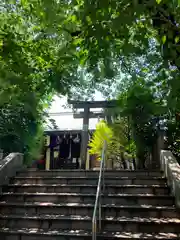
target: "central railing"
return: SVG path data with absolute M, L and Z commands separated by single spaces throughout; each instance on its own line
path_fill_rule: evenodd
M 100 231 L 101 231 L 101 227 L 102 211 L 101 206 L 102 208 L 102 193 L 104 193 L 105 184 L 104 183 L 104 175 L 105 163 L 106 149 L 107 145 L 106 141 L 104 141 L 101 158 L 100 170 L 99 175 L 98 185 L 97 188 L 96 197 L 93 214 L 92 223 L 92 240 L 96 240 L 97 234 L 97 230 Z M 98 226 L 97 223 L 97 216 L 98 218 Z

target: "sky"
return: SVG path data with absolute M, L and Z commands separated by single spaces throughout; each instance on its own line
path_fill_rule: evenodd
M 68 108 L 63 106 L 67 104 L 67 97 L 62 97 L 54 96 L 54 100 L 49 110 L 49 112 L 50 118 L 54 119 L 60 131 L 61 130 L 74 130 L 78 129 L 78 130 L 82 129 L 83 121 L 82 119 L 74 119 L 73 117 L 72 108 Z M 95 127 L 98 121 L 98 118 L 94 118 L 89 120 L 89 129 L 95 129 Z M 96 92 L 94 97 L 96 101 L 100 100 L 104 100 L 104 99 L 100 92 Z M 102 109 L 97 109 L 95 110 L 99 111 Z M 59 115 L 56 113 L 60 113 Z

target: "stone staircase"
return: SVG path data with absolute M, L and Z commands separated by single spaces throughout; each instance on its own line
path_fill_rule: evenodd
M 95 171 L 68 170 L 56 171 L 37 171 L 31 169 L 23 172 L 19 172 L 15 178 L 11 180 L 9 186 L 3 186 L 3 192 L 0 201 L 0 240 L 80 240 L 92 239 L 91 229 L 92 227 L 92 217 L 94 205 L 99 172 Z M 105 171 L 105 180 L 106 186 L 103 198 L 102 215 L 102 232 L 98 234 L 97 239 L 106 240 L 115 239 L 124 240 L 130 239 L 135 240 L 140 239 L 155 240 L 180 239 L 180 215 L 174 206 L 174 198 L 170 196 L 166 181 L 162 176 L 161 172 L 157 171 L 148 172 L 146 171 Z

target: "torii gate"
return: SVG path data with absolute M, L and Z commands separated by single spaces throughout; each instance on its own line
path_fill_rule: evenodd
M 117 107 L 117 100 L 103 101 L 80 101 L 68 100 L 68 103 L 73 105 L 73 108 L 78 109 L 84 109 L 84 111 L 79 113 L 80 114 L 75 113 L 74 116 L 76 118 L 83 118 L 82 140 L 81 151 L 81 168 L 84 169 L 85 169 L 86 163 L 87 150 L 88 142 L 88 138 L 89 120 L 90 118 L 103 117 L 103 118 L 106 117 L 107 121 L 107 122 L 111 122 L 111 116 L 109 115 L 105 115 L 105 113 L 96 113 L 90 112 L 90 108 L 113 108 Z

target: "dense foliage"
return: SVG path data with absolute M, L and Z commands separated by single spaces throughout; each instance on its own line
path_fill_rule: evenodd
M 132 133 L 132 139 L 134 140 L 136 147 L 136 155 L 138 160 L 138 168 L 145 168 L 145 162 L 147 153 L 151 153 L 156 137 L 156 133 L 151 119 L 159 113 L 159 104 L 156 99 L 149 85 L 145 81 L 138 79 L 130 85 L 119 97 L 119 104 L 121 108 L 121 114 L 129 118 L 130 125 Z
M 0 4 L 0 90 L 0 140 L 1 146 L 7 152 L 29 150 L 34 137 L 38 134 L 44 120 L 44 111 L 49 105 L 55 92 L 64 95 L 68 94 L 77 98 L 83 96 L 85 98 L 94 92 L 95 86 L 102 91 L 107 97 L 128 94 L 126 107 L 127 115 L 131 117 L 133 133 L 136 137 L 137 145 L 141 142 L 138 129 L 143 127 L 145 136 L 149 134 L 149 119 L 155 115 L 161 115 L 167 111 L 173 118 L 180 109 L 179 99 L 180 57 L 180 0 L 148 0 L 129 0 L 125 1 L 101 0 L 74 0 L 70 1 L 62 0 L 12 0 L 8 1 L 2 0 Z M 143 116 L 142 121 L 138 122 L 137 116 Z M 164 109 L 154 107 L 164 105 Z M 136 108 L 135 102 L 140 107 Z M 9 141 L 13 143 L 10 147 Z
M 102 151 L 106 140 L 106 149 L 105 156 L 107 161 L 106 164 L 107 167 L 112 168 L 116 166 L 121 167 L 127 168 L 126 162 L 125 159 L 131 162 L 132 162 L 132 159 L 136 157 L 136 147 L 134 142 L 132 138 L 132 134 L 129 128 L 128 123 L 128 119 L 124 117 L 116 121 L 110 125 L 109 125 L 103 120 L 99 121 L 89 143 L 89 148 L 90 146 L 89 153 L 91 154 L 95 154 L 100 161 L 102 157 Z
M 14 151 L 24 152 L 28 157 L 39 157 L 40 152 L 38 151 L 42 145 L 43 130 L 42 128 L 45 118 L 44 110 L 48 107 L 51 101 L 54 90 L 63 95 L 69 93 L 72 85 L 75 87 L 79 81 L 78 76 L 76 79 L 78 64 L 77 58 L 74 53 L 75 46 L 67 46 L 68 37 L 60 27 L 53 33 L 52 21 L 49 26 L 49 17 L 39 9 L 44 6 L 42 6 L 39 1 L 1 1 L 0 6 L 0 18 L 1 22 L 0 31 L 0 85 L 1 89 L 0 94 L 0 107 L 1 111 L 0 118 L 0 147 L 7 153 Z M 52 1 L 52 5 L 47 4 L 47 10 L 48 14 L 54 9 Z M 61 16 L 56 16 L 56 20 L 62 20 Z M 68 16 L 64 13 L 63 20 Z

